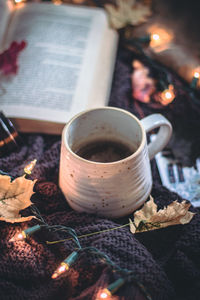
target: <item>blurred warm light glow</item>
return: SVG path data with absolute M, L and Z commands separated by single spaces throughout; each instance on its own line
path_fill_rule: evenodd
M 173 34 L 172 33 L 157 25 L 153 25 L 149 27 L 148 32 L 149 33 L 151 38 L 150 43 L 150 47 L 156 52 L 160 52 L 165 50 L 169 47 L 169 43 L 171 42 L 173 38 Z
M 21 241 L 25 240 L 26 239 L 26 235 L 24 231 L 20 232 L 22 233 L 19 233 L 10 239 L 10 242 Z
M 103 291 L 100 295 L 100 298 L 103 299 L 108 299 L 109 298 L 109 294 L 107 292 Z
M 60 264 L 60 265 L 55 271 L 52 276 L 52 279 L 54 279 L 58 277 L 69 269 L 69 266 L 65 263 L 64 262 Z
M 198 68 L 193 69 L 192 74 L 191 84 L 190 84 L 192 88 L 197 88 L 198 85 L 199 87 L 200 79 L 199 81 L 200 75 L 200 66 L 196 67 Z
M 173 101 L 175 97 L 174 90 L 174 89 L 173 85 L 170 84 L 167 90 L 166 88 L 161 94 L 161 102 L 163 105 L 167 105 Z
M 200 77 L 200 73 L 196 71 L 195 70 L 193 77 L 198 79 Z
M 99 291 L 97 296 L 96 300 L 106 299 L 107 300 L 111 300 L 112 299 L 112 295 L 110 291 L 109 290 L 105 288 L 105 289 Z
M 17 237 L 19 240 L 23 240 L 24 239 L 24 235 L 21 233 L 20 234 L 19 233 Z
M 160 39 L 160 36 L 159 35 L 155 33 L 156 34 L 152 34 L 151 36 L 151 40 L 152 39 L 156 41 Z
M 197 72 L 195 72 L 194 75 L 195 78 L 199 78 L 199 73 Z
M 86 1 L 84 0 L 74 0 L 73 2 L 77 4 L 81 4 Z
M 15 3 L 15 9 L 14 7 L 15 10 L 19 10 L 25 7 L 26 3 L 26 0 L 13 0 L 12 4 L 13 3 Z M 12 5 L 12 9 L 13 11 L 13 6 Z
M 32 171 L 36 164 L 37 160 L 35 158 L 34 160 L 29 163 L 29 164 L 25 166 L 24 171 L 25 173 L 30 175 Z
M 61 5 L 62 3 L 62 1 L 60 0 L 53 0 L 54 5 Z

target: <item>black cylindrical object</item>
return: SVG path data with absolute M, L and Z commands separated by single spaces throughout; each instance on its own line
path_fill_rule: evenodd
M 4 155 L 6 155 L 12 152 L 17 150 L 22 144 L 22 139 L 19 135 L 17 131 L 11 121 L 4 115 L 2 111 L 0 111 L 0 157 Z

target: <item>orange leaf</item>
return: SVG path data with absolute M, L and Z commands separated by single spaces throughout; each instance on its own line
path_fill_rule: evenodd
M 30 199 L 33 193 L 33 188 L 36 180 L 32 181 L 27 179 L 23 176 L 17 178 L 11 182 L 10 176 L 0 175 L 0 220 L 12 223 L 18 222 L 22 222 L 31 220 L 35 216 L 21 217 L 19 212 L 24 209 L 33 204 Z
M 134 213 L 134 224 L 130 219 L 130 232 L 134 233 L 157 229 L 166 227 L 174 225 L 182 224 L 183 225 L 189 223 L 193 217 L 195 213 L 188 211 L 191 204 L 183 200 L 180 204 L 178 201 L 174 201 L 164 208 L 157 211 L 157 207 L 152 196 L 150 196 L 150 200 L 146 202 L 142 208 Z

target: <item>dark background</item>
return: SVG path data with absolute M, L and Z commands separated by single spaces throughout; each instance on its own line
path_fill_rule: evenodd
M 200 1 L 198 0 L 153 0 L 153 6 L 155 10 L 156 13 L 161 15 L 164 19 L 168 19 L 169 23 L 171 22 L 182 30 L 182 32 L 186 37 L 189 41 L 193 41 L 197 42 L 199 41 L 200 19 Z M 193 46 L 191 43 L 191 47 Z

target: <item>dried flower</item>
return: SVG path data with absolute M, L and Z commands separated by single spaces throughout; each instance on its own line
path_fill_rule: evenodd
M 136 59 L 133 63 L 133 67 L 134 69 L 131 76 L 132 90 L 132 94 L 133 98 L 141 102 L 145 103 L 149 103 L 151 95 L 156 91 L 155 84 L 155 80 L 149 76 L 149 69 L 142 64 L 142 63 L 137 60 Z
M 0 54 L 0 71 L 5 75 L 16 74 L 18 70 L 17 60 L 19 52 L 25 48 L 26 44 L 26 42 L 24 41 L 22 41 L 19 43 L 15 41 L 11 43 L 10 47 Z

